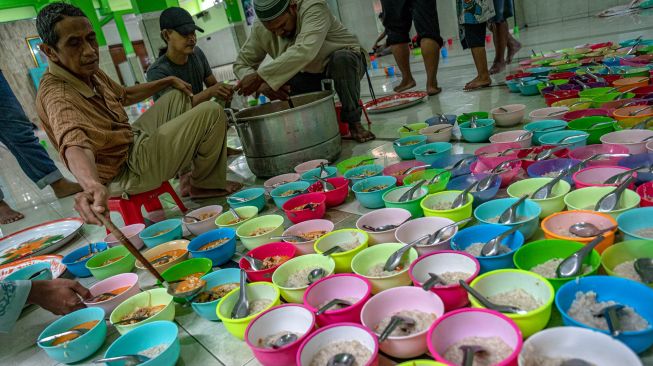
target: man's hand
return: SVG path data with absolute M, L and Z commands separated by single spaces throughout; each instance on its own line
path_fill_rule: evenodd
M 109 212 L 108 207 L 108 190 L 104 185 L 97 183 L 89 187 L 75 196 L 75 203 L 74 208 L 80 215 L 85 222 L 89 224 L 102 225 L 101 221 L 96 216 L 96 214 L 107 216 Z
M 193 95 L 192 90 L 192 85 L 176 77 L 172 76 L 169 77 L 170 81 L 170 86 L 179 90 L 190 96 L 192 96 Z
M 52 280 L 38 280 L 32 281 L 30 292 L 27 299 L 28 303 L 37 305 L 57 315 L 64 315 L 74 311 L 85 307 L 81 299 L 90 299 L 91 295 L 90 291 L 77 282 L 72 280 L 59 278 Z
M 239 94 L 244 95 L 251 95 L 255 93 L 261 86 L 265 82 L 257 73 L 253 73 L 247 75 L 241 79 L 235 89 L 237 90 Z
M 257 91 L 257 96 L 261 94 L 266 96 L 271 100 L 288 100 L 290 92 L 290 85 L 285 85 L 275 92 L 268 84 L 264 82 Z
M 226 101 L 230 101 L 232 98 L 234 91 L 234 87 L 228 84 L 222 83 L 218 83 L 210 87 L 212 96 Z

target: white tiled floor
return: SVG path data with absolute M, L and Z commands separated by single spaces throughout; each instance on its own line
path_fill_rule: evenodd
M 403 124 L 422 121 L 437 113 L 459 113 L 480 110 L 486 111 L 498 105 L 517 103 L 527 104 L 527 111 L 545 106 L 540 97 L 525 97 L 509 93 L 503 85 L 467 93 L 462 92 L 463 85 L 475 76 L 470 55 L 455 44 L 449 51 L 449 57 L 442 60 L 438 77 L 444 92 L 413 108 L 396 112 L 372 116 L 373 128 L 379 139 L 365 144 L 357 144 L 350 141 L 344 141 L 341 159 L 370 152 L 382 157 L 386 152 L 389 164 L 396 160 L 389 140 L 396 138 L 396 129 Z M 607 40 L 618 41 L 638 37 L 653 38 L 653 11 L 649 10 L 638 15 L 604 19 L 588 18 L 521 30 L 520 40 L 524 46 L 518 57 L 528 57 L 532 49 L 542 51 Z M 180 365 L 257 365 L 248 348 L 228 334 L 221 323 L 213 323 L 199 318 L 190 309 L 178 307 L 176 320 L 180 327 L 182 353 Z M 6 149 L 0 146 L 0 183 L 10 204 L 25 214 L 26 218 L 18 222 L 0 227 L 4 235 L 49 220 L 77 215 L 72 208 L 72 198 L 57 200 L 49 188 L 39 191 L 24 175 Z M 41 309 L 30 307 L 24 313 L 12 334 L 0 336 L 0 364 L 45 365 L 54 363 L 33 345 L 37 334 L 56 317 Z M 347 203 L 328 213 L 328 217 L 340 227 L 352 227 L 359 215 L 365 212 L 350 198 Z M 262 184 L 248 170 L 244 156 L 230 161 L 229 178 L 250 184 Z M 85 226 L 82 237 L 63 249 L 60 254 L 65 254 L 89 242 L 102 240 L 105 230 L 94 226 Z M 376 96 L 390 94 L 392 84 L 398 80 L 386 78 L 380 70 L 371 70 Z M 412 64 L 419 89 L 424 87 L 425 75 L 420 59 L 413 59 Z M 117 336 L 117 332 L 111 331 L 102 349 L 82 364 L 100 356 Z M 473 151 L 478 144 L 456 144 L 455 148 L 467 152 Z M 224 200 L 208 200 L 204 202 L 187 202 L 191 208 L 212 202 L 224 204 Z M 363 100 L 369 99 L 367 82 L 362 80 Z M 390 56 L 379 60 L 383 67 L 394 63 Z M 646 364 L 653 364 L 649 351 L 645 360 Z M 501 82 L 505 73 L 495 77 L 497 85 Z M 276 210 L 272 204 L 268 204 L 267 214 Z M 93 279 L 83 279 L 82 284 L 91 285 Z M 559 316 L 555 316 L 551 324 L 560 324 Z M 121 223 L 119 216 L 111 216 L 116 222 Z M 492 50 L 488 50 L 488 59 L 492 61 Z M 238 144 L 234 136 L 229 143 Z M 50 151 L 51 155 L 56 158 L 56 153 Z M 514 63 L 509 69 L 516 69 Z

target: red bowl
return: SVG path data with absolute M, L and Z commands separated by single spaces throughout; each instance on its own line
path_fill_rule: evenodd
M 327 208 L 337 206 L 343 203 L 346 199 L 348 195 L 349 191 L 349 180 L 343 177 L 335 177 L 331 178 L 327 178 L 326 181 L 334 185 L 335 189 L 328 192 L 322 192 L 323 187 L 321 182 L 319 181 L 315 183 L 308 188 L 308 192 L 316 192 L 323 193 L 326 197 L 326 204 Z
M 611 42 L 601 42 L 603 43 L 598 43 L 590 45 L 589 47 L 591 50 L 595 50 L 598 49 L 612 46 L 613 43 Z
M 562 119 L 568 122 L 572 120 L 584 117 L 595 116 L 609 116 L 610 112 L 606 109 L 598 108 L 591 109 L 587 109 L 571 111 L 565 113 L 562 117 Z
M 284 256 L 289 257 L 288 260 L 296 256 L 297 249 L 293 244 L 284 242 L 272 242 L 253 249 L 245 254 L 256 259 L 263 260 L 268 257 L 275 256 Z M 279 266 L 279 265 L 263 270 L 253 270 L 248 261 L 243 258 L 239 259 L 239 267 L 245 271 L 250 282 L 257 282 L 259 281 L 272 282 L 272 274 Z
M 653 94 L 653 85 L 647 85 L 649 86 L 645 86 L 639 87 L 632 91 L 636 94 L 637 99 L 638 98 L 641 98 L 651 94 Z
M 532 74 L 533 73 L 525 72 L 515 73 L 517 74 L 508 75 L 506 78 L 506 80 L 517 79 L 526 77 L 530 77 Z
M 606 82 L 612 85 L 613 82 L 617 80 L 622 78 L 622 75 L 614 74 L 602 74 L 598 76 L 606 80 Z
M 548 75 L 548 79 L 551 80 L 569 79 L 574 76 L 575 76 L 575 72 L 560 72 L 558 73 L 552 73 Z
M 648 182 L 641 185 L 636 189 L 636 193 L 641 197 L 640 206 L 643 207 L 648 207 L 653 206 L 653 180 Z
M 577 98 L 579 94 L 579 90 L 560 90 L 544 94 L 545 103 L 550 107 L 553 103 L 564 100 L 568 99 Z
M 518 175 L 521 168 L 522 161 L 517 161 L 510 164 L 510 168 L 505 172 L 501 173 L 499 176 L 501 180 L 501 188 L 504 188 L 510 185 L 514 178 Z M 475 161 L 470 167 L 471 173 L 488 173 L 493 169 L 479 161 Z
M 326 196 L 322 193 L 306 193 L 292 198 L 285 203 L 282 208 L 290 221 L 295 224 L 314 219 L 320 219 L 324 217 L 326 210 Z M 307 204 L 308 203 L 314 203 L 318 206 L 312 210 L 308 209 L 293 211 L 294 208 Z
M 535 163 L 535 160 L 526 159 L 526 157 L 532 153 L 537 154 L 545 150 L 557 147 L 553 145 L 545 145 L 541 146 L 534 147 L 528 150 L 521 150 L 517 152 L 517 157 L 523 160 L 521 162 L 521 167 L 525 170 L 531 165 Z M 566 158 L 569 152 L 569 149 L 566 148 L 555 151 L 552 155 L 556 158 Z

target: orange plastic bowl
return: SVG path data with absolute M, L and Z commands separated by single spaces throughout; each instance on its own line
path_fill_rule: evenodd
M 594 237 L 586 238 L 574 237 L 562 235 L 557 233 L 554 228 L 558 227 L 567 228 L 572 225 L 579 222 L 588 222 L 594 224 L 600 229 L 606 228 L 614 226 L 614 229 L 602 235 L 606 238 L 598 244 L 595 248 L 600 254 L 614 243 L 617 221 L 610 215 L 593 211 L 585 210 L 575 210 L 573 211 L 564 211 L 553 214 L 542 220 L 541 227 L 544 233 L 546 239 L 558 239 L 574 241 L 586 244 L 595 238 Z

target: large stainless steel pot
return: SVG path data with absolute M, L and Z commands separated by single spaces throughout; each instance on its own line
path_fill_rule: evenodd
M 238 132 L 249 167 L 254 174 L 261 177 L 268 177 L 293 171 L 293 167 L 302 162 L 310 160 L 323 158 L 331 161 L 336 160 L 341 151 L 341 143 L 334 102 L 334 91 L 321 91 L 291 97 L 295 108 L 290 109 L 287 101 L 278 101 L 243 110 L 237 113 L 227 110 L 228 114 L 234 123 Z

